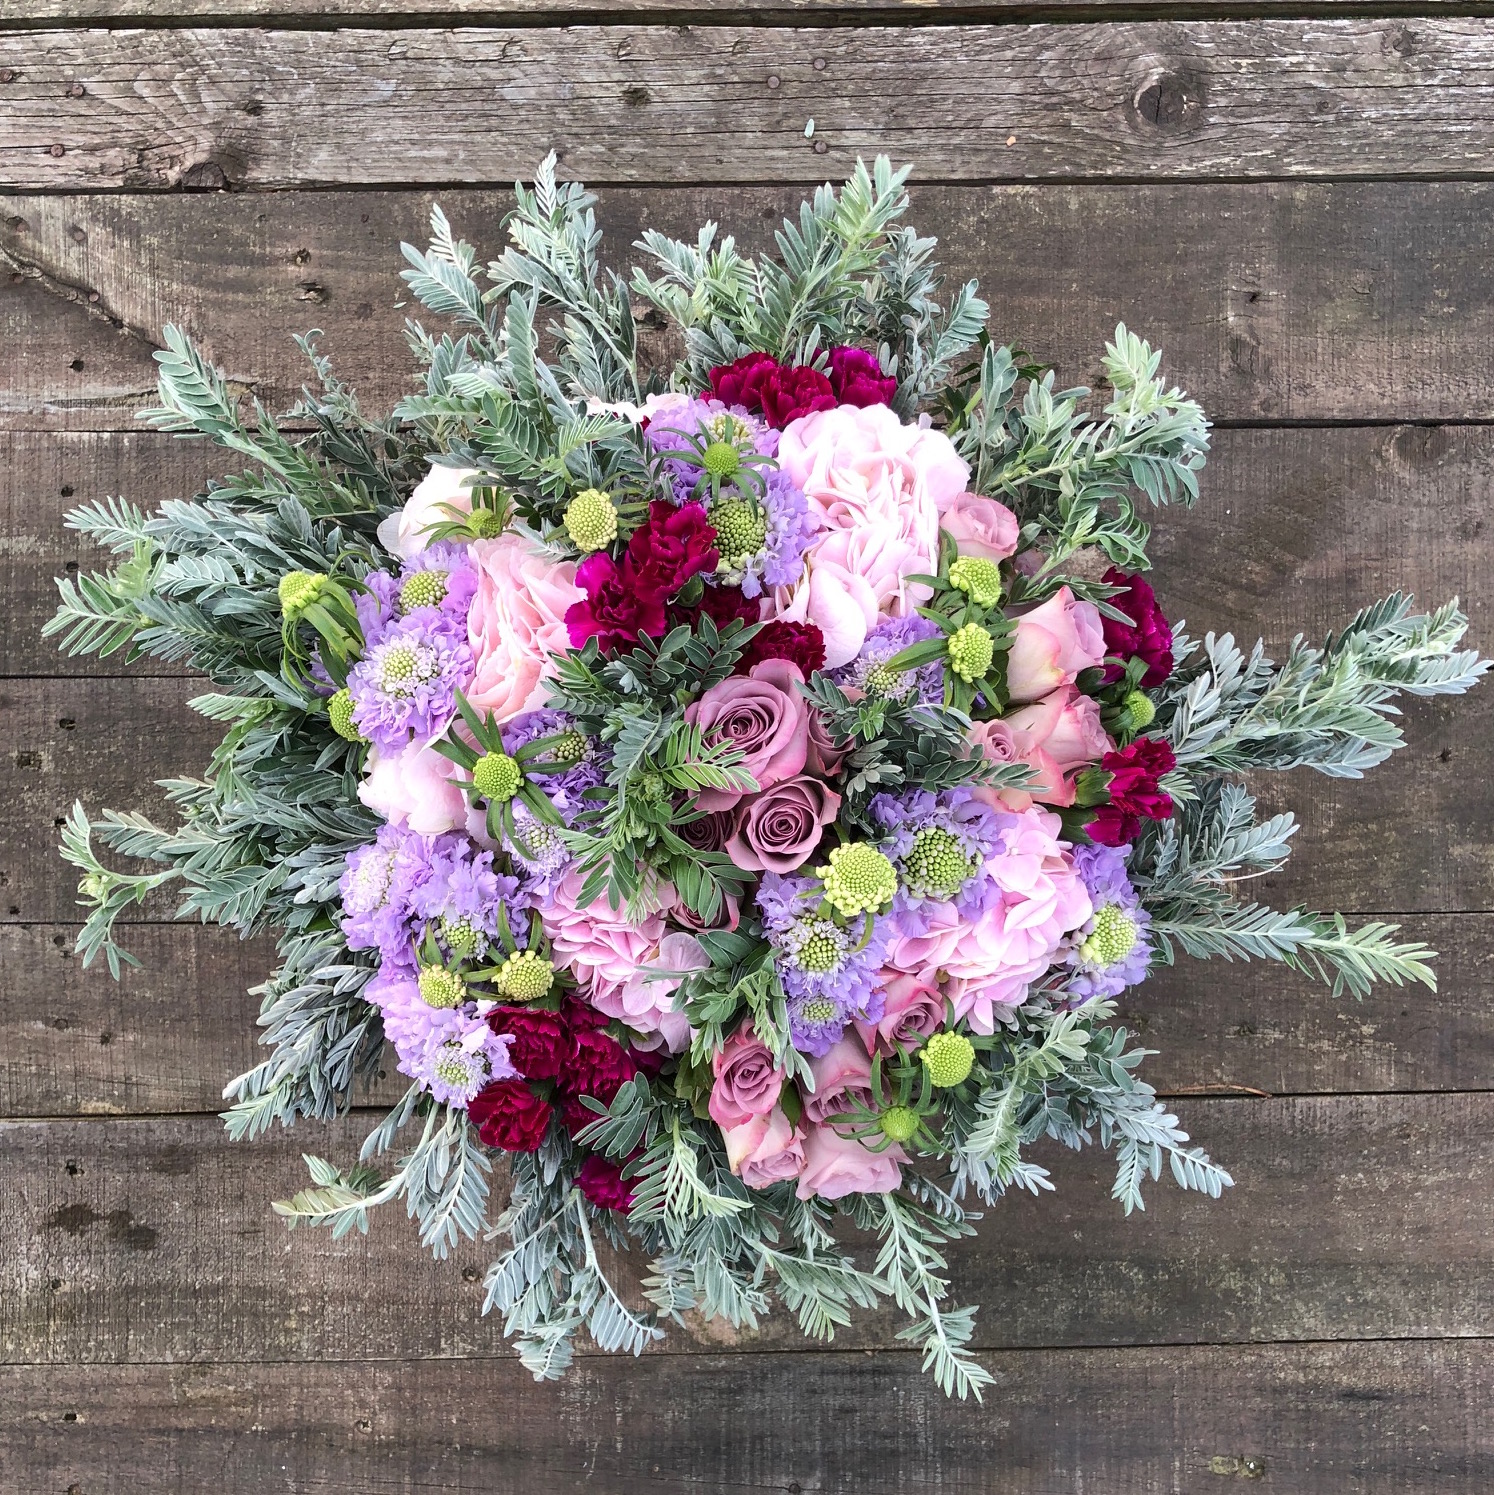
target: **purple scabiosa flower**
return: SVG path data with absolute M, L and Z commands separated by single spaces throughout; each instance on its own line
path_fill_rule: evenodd
M 731 408 L 720 400 L 707 398 L 681 401 L 652 419 L 645 435 L 654 451 L 669 454 L 665 469 L 673 485 L 676 504 L 691 501 L 703 472 L 697 449 L 728 438 L 741 452 L 775 458 L 780 433 L 740 408 Z
M 504 836 L 524 897 L 531 902 L 544 902 L 571 864 L 571 853 L 555 825 L 539 819 L 522 801 L 514 801 L 512 811 L 517 838 Z
M 478 584 L 477 572 L 470 559 L 469 546 L 445 540 L 432 544 L 404 564 L 395 594 L 397 610 L 402 618 L 431 623 L 445 622 L 465 637 L 468 611 Z
M 804 555 L 818 531 L 804 494 L 786 475 L 776 469 L 763 472 L 764 492 L 760 495 L 728 490 L 707 507 L 707 518 L 717 532 L 716 544 L 720 558 L 714 578 L 718 584 L 739 586 L 743 596 L 753 600 L 769 589 L 797 584 L 804 570 Z
M 877 1022 L 885 999 L 878 980 L 886 943 L 881 919 L 873 919 L 869 935 L 863 923 L 839 924 L 822 904 L 820 881 L 811 877 L 787 876 L 766 872 L 756 895 L 766 936 L 774 948 L 776 969 L 788 1000 L 791 1040 L 797 1049 L 818 1056 L 827 1053 L 854 1018 Z
M 394 622 L 347 677 L 353 703 L 352 722 L 379 749 L 396 753 L 414 738 L 429 739 L 444 731 L 455 711 L 455 693 L 470 685 L 474 669 L 472 654 L 466 642 L 465 625 L 459 632 L 433 608 L 419 615 Z
M 364 590 L 353 593 L 354 606 L 361 628 L 366 652 L 380 642 L 396 618 L 400 583 L 398 578 L 383 570 L 372 570 L 363 579 Z
M 1126 875 L 1124 849 L 1095 844 L 1074 847 L 1072 861 L 1088 891 L 1094 910 L 1090 918 L 1069 938 L 1067 959 L 1074 972 L 1066 984 L 1066 990 L 1077 998 L 1112 997 L 1145 979 L 1150 969 L 1151 947 L 1145 935 L 1151 919 Z
M 874 796 L 869 807 L 870 816 L 887 834 L 880 847 L 897 868 L 899 887 L 894 909 L 897 913 L 926 903 L 956 902 L 963 910 L 1000 838 L 999 816 L 967 788 L 957 787 L 942 791 L 912 790 L 896 796 L 884 793 Z
M 595 741 L 581 732 L 568 714 L 550 708 L 521 713 L 502 726 L 502 737 L 505 753 L 516 756 L 520 748 L 540 738 L 557 736 L 565 739 L 547 753 L 541 762 L 568 765 L 560 772 L 536 772 L 532 781 L 545 793 L 568 824 L 572 824 L 586 804 L 582 797 L 585 790 L 603 783 L 607 760 Z
M 480 849 L 464 837 L 453 835 L 439 838 L 427 854 L 428 874 L 411 897 L 413 909 L 426 923 L 450 958 L 457 960 L 481 960 L 500 935 L 500 911 L 516 943 L 524 945 L 528 926 L 519 906 L 519 883 L 516 878 L 494 871 L 492 851 Z
M 889 671 L 885 664 L 905 648 L 940 636 L 941 630 L 931 621 L 916 614 L 881 620 L 869 635 L 855 660 L 829 673 L 836 684 L 857 689 L 869 696 L 903 704 L 938 705 L 943 701 L 943 668 L 937 661 L 910 671 Z
M 413 970 L 415 945 L 421 922 L 411 902 L 429 874 L 428 839 L 388 824 L 381 826 L 374 842 L 350 851 L 339 886 L 343 911 L 341 926 L 351 949 L 378 949 L 385 963 Z

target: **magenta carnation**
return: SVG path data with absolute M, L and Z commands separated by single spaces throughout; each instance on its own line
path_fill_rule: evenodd
M 1169 794 L 1159 786 L 1159 779 L 1175 767 L 1176 761 L 1172 746 L 1160 738 L 1139 738 L 1124 749 L 1105 753 L 1100 766 L 1112 776 L 1109 788 L 1111 800 L 1086 827 L 1091 839 L 1102 845 L 1117 846 L 1133 841 L 1140 830 L 1141 818 L 1163 821 L 1172 815 L 1173 802 Z
M 1101 616 L 1106 653 L 1123 662 L 1105 666 L 1105 680 L 1110 683 L 1122 677 L 1123 663 L 1137 657 L 1145 662 L 1146 669 L 1139 682 L 1142 688 L 1151 689 L 1164 683 L 1173 670 L 1172 633 L 1171 625 L 1158 604 L 1153 588 L 1144 578 L 1112 567 L 1104 575 L 1104 583 L 1124 589 L 1109 599 L 1110 605 L 1126 614 L 1128 621 L 1122 622 L 1108 616 Z
M 897 391 L 897 379 L 883 375 L 877 355 L 855 347 L 839 346 L 832 349 L 829 356 L 829 382 L 839 403 L 865 408 L 874 405 L 890 405 Z

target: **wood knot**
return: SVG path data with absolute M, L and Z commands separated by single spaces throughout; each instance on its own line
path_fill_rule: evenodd
M 647 105 L 651 100 L 652 96 L 650 91 L 645 85 L 635 84 L 624 87 L 621 94 L 624 104 L 629 107 L 635 108 Z
M 184 191 L 223 191 L 228 185 L 226 173 L 220 165 L 212 161 L 204 161 L 188 166 L 181 175 L 178 186 Z
M 1201 79 L 1182 72 L 1163 72 L 1148 79 L 1137 92 L 1133 101 L 1133 108 L 1138 118 L 1147 124 L 1163 130 L 1171 130 L 1188 127 L 1198 121 L 1204 109 L 1205 95 Z

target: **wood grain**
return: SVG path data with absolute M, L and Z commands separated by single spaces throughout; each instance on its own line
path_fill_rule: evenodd
M 860 154 L 912 159 L 926 178 L 1012 181 L 1113 176 L 1148 179 L 1484 174 L 1494 163 L 1494 28 L 1488 20 L 1352 20 L 964 26 L 954 47 L 943 29 L 590 28 L 336 31 L 334 45 L 318 32 L 214 29 L 20 32 L 0 35 L 0 71 L 8 77 L 0 123 L 0 187 L 45 191 L 504 181 L 528 172 L 553 147 L 568 174 L 597 182 L 799 182 L 843 175 Z
M 1165 349 L 1166 367 L 1219 420 L 1446 420 L 1494 417 L 1487 350 L 1494 335 L 1494 184 L 1397 182 L 1025 187 L 916 187 L 909 221 L 941 238 L 940 256 L 952 281 L 978 276 L 993 307 L 992 333 L 1055 363 L 1066 382 L 1090 382 L 1118 318 Z M 430 205 L 437 196 L 460 231 L 489 258 L 501 251 L 508 191 L 12 197 L 0 215 L 0 330 L 8 355 L 0 374 L 0 426 L 129 429 L 154 392 L 153 350 L 167 320 L 188 326 L 236 382 L 278 410 L 291 404 L 308 372 L 290 338 L 312 326 L 372 411 L 386 410 L 409 388 L 399 241 L 426 242 Z M 689 237 L 709 217 L 757 253 L 801 188 L 606 189 L 599 209 L 609 263 L 626 267 L 643 227 Z
M 990 1348 L 1478 1336 L 1494 1304 L 1494 1094 L 1179 1101 L 1175 1106 L 1189 1133 L 1232 1171 L 1237 1184 L 1219 1201 L 1181 1193 L 1167 1180 L 1149 1187 L 1146 1213 L 1124 1218 L 1110 1196 L 1113 1160 L 1092 1150 L 1078 1157 L 1046 1143 L 1032 1154 L 1053 1170 L 1057 1193 L 1005 1199 L 950 1256 L 957 1300 L 983 1303 L 975 1343 Z M 443 1265 L 423 1255 L 401 1208 L 376 1217 L 369 1236 L 334 1241 L 327 1231 L 287 1232 L 268 1204 L 304 1184 L 303 1150 L 350 1161 L 373 1118 L 366 1112 L 330 1127 L 304 1126 L 250 1144 L 229 1142 L 215 1117 L 0 1123 L 0 1143 L 14 1202 L 0 1223 L 0 1361 L 46 1363 L 403 1358 L 505 1355 L 499 1324 L 480 1318 L 480 1274 L 498 1247 L 467 1242 Z M 669 1340 L 674 1349 L 803 1347 L 791 1319 L 774 1314 L 754 1332 L 700 1325 Z M 836 1340 L 844 1348 L 894 1348 L 895 1314 L 877 1311 Z M 634 1257 L 619 1280 L 637 1280 Z
M 258 1061 L 256 1000 L 247 992 L 274 967 L 274 951 L 268 938 L 242 943 L 230 932 L 198 926 L 138 925 L 124 940 L 142 964 L 115 984 L 100 964 L 86 969 L 72 950 L 76 925 L 0 925 L 0 1117 L 37 1117 L 212 1112 L 220 1108 L 222 1084 Z M 1494 919 L 1487 915 L 1430 915 L 1407 919 L 1406 934 L 1437 949 L 1438 994 L 1379 989 L 1363 1002 L 1339 998 L 1276 966 L 1190 963 L 1159 972 L 1125 999 L 1122 1019 L 1155 1054 L 1143 1072 L 1163 1093 L 1262 1090 L 1277 1094 L 1478 1089 L 1487 1085 L 1494 1062 Z M 368 1099 L 392 1102 L 404 1087 L 395 1074 Z
M 879 1495 L 936 1489 L 962 1495 L 1064 1495 L 1087 1489 L 1110 1495 L 1186 1495 L 1257 1487 L 1308 1495 L 1482 1495 L 1494 1482 L 1494 1458 L 1485 1417 L 1494 1364 L 1489 1340 L 1448 1342 L 1005 1352 L 985 1357 L 998 1380 L 983 1406 L 944 1401 L 909 1353 L 659 1357 L 645 1368 L 624 1360 L 583 1359 L 560 1387 L 537 1385 L 513 1362 L 453 1361 L 287 1365 L 12 1366 L 0 1370 L 0 1459 L 19 1491 L 62 1492 L 72 1482 L 89 1495 L 178 1495 L 181 1491 L 358 1492 L 362 1495 L 658 1494 L 661 1490 Z

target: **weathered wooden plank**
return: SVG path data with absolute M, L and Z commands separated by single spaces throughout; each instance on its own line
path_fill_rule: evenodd
M 0 1117 L 35 1117 L 210 1112 L 219 1109 L 222 1084 L 263 1057 L 255 1042 L 257 1005 L 246 989 L 262 981 L 275 962 L 270 940 L 241 943 L 232 933 L 195 926 L 138 925 L 125 941 L 142 963 L 116 986 L 101 964 L 85 969 L 71 950 L 77 926 L 0 926 Z M 1159 973 L 1125 1000 L 1123 1019 L 1157 1055 L 1146 1063 L 1145 1075 L 1166 1094 L 1250 1089 L 1289 1094 L 1476 1089 L 1486 1085 L 1494 1062 L 1494 976 L 1488 956 L 1494 925 L 1489 915 L 1412 916 L 1406 933 L 1438 949 L 1439 993 L 1380 990 L 1362 1003 L 1338 998 L 1277 967 L 1187 963 Z M 377 1095 L 393 1100 L 404 1086 L 393 1074 Z
M 908 1353 L 662 1357 L 643 1367 L 624 1360 L 583 1359 L 559 1386 L 537 1385 L 513 1362 L 435 1361 L 371 1364 L 10 1367 L 0 1371 L 0 1392 L 11 1412 L 0 1426 L 0 1457 L 19 1490 L 62 1491 L 70 1480 L 89 1495 L 174 1495 L 181 1490 L 356 1491 L 370 1495 L 483 1495 L 529 1491 L 653 1495 L 661 1489 L 810 1491 L 832 1495 L 935 1489 L 967 1495 L 1045 1495 L 1092 1489 L 1111 1495 L 1186 1495 L 1251 1480 L 1304 1495 L 1481 1495 L 1494 1481 L 1486 1412 L 1494 1359 L 1488 1340 L 1454 1342 L 1007 1352 L 986 1357 L 998 1380 L 983 1405 L 945 1401 Z
M 1487 20 L 1356 19 L 967 28 L 899 29 L 628 28 L 409 30 L 274 31 L 217 29 L 20 32 L 0 35 L 6 107 L 0 118 L 0 186 L 46 191 L 216 185 L 264 188 L 361 183 L 492 182 L 527 172 L 552 147 L 568 172 L 597 182 L 798 181 L 843 173 L 858 156 L 888 151 L 936 179 L 1284 177 L 1408 173 L 1437 176 L 1487 173 L 1494 159 L 1487 118 L 1494 100 L 1494 29 Z
M 1466 1336 L 1485 1332 L 1494 1291 L 1494 1195 L 1490 1192 L 1494 1096 L 1481 1094 L 1187 1101 L 1177 1107 L 1191 1134 L 1234 1172 L 1237 1186 L 1218 1202 L 1153 1185 L 1145 1214 L 1124 1219 L 1110 1197 L 1111 1160 L 1092 1151 L 1078 1158 L 1050 1145 L 1039 1156 L 1053 1167 L 1057 1194 L 1004 1200 L 952 1257 L 956 1294 L 985 1304 L 975 1343 L 987 1347 Z M 423 1258 L 410 1225 L 396 1207 L 364 1237 L 333 1241 L 328 1232 L 287 1233 L 267 1204 L 303 1183 L 302 1150 L 350 1158 L 371 1121 L 367 1113 L 330 1128 L 304 1127 L 250 1144 L 230 1144 L 213 1117 L 0 1123 L 0 1143 L 14 1203 L 0 1220 L 0 1360 L 54 1363 L 413 1357 L 504 1354 L 498 1326 L 479 1317 L 481 1269 L 495 1248 L 467 1242 L 446 1265 Z M 853 1348 L 892 1347 L 896 1318 L 881 1312 L 862 1321 L 843 1340 Z M 737 1340 L 744 1348 L 799 1345 L 793 1323 L 777 1314 Z M 720 1327 L 697 1331 L 696 1347 L 721 1346 Z
M 1494 330 L 1494 184 L 1394 182 L 915 188 L 911 221 L 937 234 L 951 281 L 978 276 L 994 306 L 992 331 L 1056 363 L 1064 380 L 1091 380 L 1104 342 L 1120 317 L 1165 349 L 1168 369 L 1220 420 L 1458 419 L 1494 417 L 1494 394 L 1485 354 Z M 8 359 L 0 377 L 0 425 L 129 428 L 154 391 L 153 347 L 166 320 L 188 326 L 234 378 L 278 410 L 290 405 L 307 373 L 290 335 L 318 325 L 342 372 L 377 412 L 409 389 L 398 241 L 425 242 L 433 193 L 340 192 L 252 195 L 15 197 L 0 214 L 0 319 Z M 609 262 L 622 266 L 637 257 L 630 247 L 645 226 L 688 237 L 709 217 L 757 251 L 802 188 L 607 189 L 599 204 Z M 500 252 L 507 192 L 451 189 L 438 194 L 455 225 L 489 257 Z

